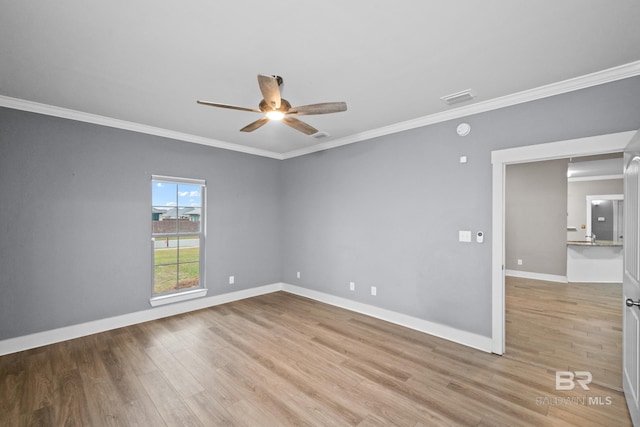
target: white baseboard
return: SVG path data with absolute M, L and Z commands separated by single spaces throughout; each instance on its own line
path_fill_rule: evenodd
M 284 283 L 282 290 L 297 295 L 306 297 L 324 303 L 360 313 L 396 324 L 431 335 L 435 336 L 486 352 L 491 352 L 492 344 L 492 338 L 472 333 L 407 315 L 366 304 L 289 284 Z
M 231 302 L 282 290 L 281 282 L 254 288 L 218 295 L 185 301 L 172 304 L 159 306 L 151 309 L 88 322 L 3 340 L 0 341 L 0 356 L 7 354 L 25 350 L 110 330 L 197 310 Z
M 188 312 L 257 296 L 279 291 L 283 291 L 370 316 L 451 341 L 487 352 L 491 352 L 492 341 L 490 337 L 486 337 L 392 311 L 347 299 L 285 283 L 275 283 L 269 285 L 218 295 L 164 305 L 141 311 L 36 333 L 0 341 L 0 356 L 76 338 Z
M 521 271 L 515 270 L 505 270 L 505 275 L 507 276 L 538 280 L 555 282 L 562 283 L 568 283 L 568 280 L 566 276 L 546 274 L 540 273 Z

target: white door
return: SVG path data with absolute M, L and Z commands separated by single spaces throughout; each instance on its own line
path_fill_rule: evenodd
M 624 175 L 624 214 L 625 218 L 623 298 L 625 302 L 623 314 L 623 386 L 629 410 L 634 426 L 640 426 L 640 264 L 640 131 L 632 139 L 625 150 L 624 157 L 625 170 Z

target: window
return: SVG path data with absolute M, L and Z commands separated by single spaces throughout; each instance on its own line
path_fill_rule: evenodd
M 191 291 L 204 289 L 204 259 L 205 181 L 192 179 L 152 176 L 152 204 L 151 208 L 153 253 L 153 292 L 152 305 L 161 301 L 171 302 L 175 300 L 163 298 Z

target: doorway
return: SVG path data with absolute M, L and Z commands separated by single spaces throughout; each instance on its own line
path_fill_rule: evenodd
M 618 133 L 536 145 L 500 150 L 492 152 L 492 176 L 493 180 L 492 189 L 492 316 L 492 352 L 498 354 L 504 354 L 506 342 L 505 327 L 505 228 L 504 223 L 505 203 L 504 198 L 506 165 L 513 164 L 573 157 L 613 153 L 623 151 L 629 141 L 636 132 L 630 131 Z
M 614 224 L 613 209 L 602 209 L 606 198 L 622 197 L 622 152 L 604 155 L 567 158 L 507 165 L 505 183 L 505 314 L 506 330 L 505 357 L 553 370 L 591 372 L 592 382 L 622 392 L 622 313 L 620 306 L 622 295 L 622 245 L 603 232 Z M 589 218 L 593 209 L 596 213 L 593 224 L 606 226 L 592 232 L 598 233 L 598 246 L 591 246 Z M 592 209 L 588 194 L 598 194 L 599 205 Z

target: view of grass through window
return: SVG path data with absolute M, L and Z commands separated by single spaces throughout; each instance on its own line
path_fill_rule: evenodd
M 203 215 L 203 208 L 202 199 L 204 192 L 204 184 L 176 178 L 174 181 L 168 178 L 154 178 L 152 182 L 152 213 L 153 263 L 154 267 L 153 284 L 153 294 L 160 294 L 169 293 L 201 286 L 203 233 L 202 221 Z

